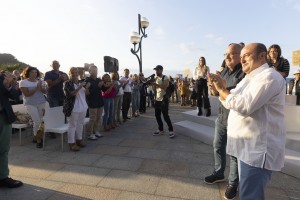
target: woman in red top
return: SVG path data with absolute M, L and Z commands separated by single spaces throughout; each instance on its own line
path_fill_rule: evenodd
M 115 126 L 113 124 L 113 98 L 115 95 L 116 85 L 112 82 L 110 77 L 109 74 L 104 74 L 102 77 L 103 82 L 102 91 L 102 95 L 104 103 L 104 110 L 103 123 L 104 131 L 108 131 L 111 129 L 115 128 Z

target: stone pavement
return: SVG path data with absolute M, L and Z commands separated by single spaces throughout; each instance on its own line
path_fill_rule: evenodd
M 69 152 L 67 148 L 67 142 L 65 142 L 65 151 L 61 153 L 60 138 L 52 139 L 47 139 L 46 150 L 36 149 L 29 136 L 23 135 L 23 145 L 19 146 L 18 134 L 13 134 L 11 149 L 9 154 L 10 172 L 11 177 L 22 180 L 25 186 L 15 189 L 0 188 L 0 200 L 42 200 L 81 199 L 130 200 L 199 199 L 218 200 L 223 199 L 226 182 L 213 185 L 206 185 L 202 180 L 213 171 L 213 151 L 212 147 L 203 143 L 177 133 L 176 138 L 170 140 L 167 134 L 160 136 L 151 136 L 157 127 L 154 115 L 154 111 L 151 107 L 142 116 L 130 120 L 114 130 L 106 133 L 104 137 L 96 141 L 88 141 L 87 146 L 77 153 Z M 278 199 L 300 199 L 300 180 L 276 171 L 266 189 L 266 199 L 273 200 Z M 176 104 L 170 104 L 170 115 L 173 123 L 182 120 L 181 112 L 189 110 L 189 107 L 181 107 Z M 227 168 L 226 177 L 228 172 Z

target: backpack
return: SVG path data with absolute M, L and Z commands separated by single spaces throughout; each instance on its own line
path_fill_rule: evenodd
M 175 91 L 175 87 L 174 83 L 173 83 L 169 81 L 169 84 L 167 88 L 166 87 L 166 92 L 165 96 L 168 98 L 170 98 L 172 93 Z M 164 81 L 165 75 L 163 75 L 162 80 L 163 83 Z

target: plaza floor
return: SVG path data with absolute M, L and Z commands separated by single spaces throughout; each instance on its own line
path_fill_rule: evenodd
M 153 108 L 149 108 L 146 113 L 137 118 L 129 120 L 114 130 L 106 133 L 104 137 L 95 141 L 87 141 L 87 146 L 77 153 L 69 152 L 67 142 L 65 142 L 65 151 L 61 153 L 60 136 L 55 139 L 47 139 L 46 150 L 36 149 L 29 135 L 25 136 L 26 131 L 23 132 L 23 145 L 19 145 L 18 133 L 13 134 L 9 156 L 10 177 L 24 181 L 24 186 L 14 189 L 0 188 L 0 200 L 54 200 L 75 199 L 138 200 L 197 199 L 218 200 L 223 199 L 226 182 L 212 185 L 208 185 L 203 182 L 204 177 L 210 174 L 213 170 L 213 150 L 211 146 L 182 135 L 175 130 L 176 135 L 175 139 L 169 139 L 167 134 L 160 136 L 151 136 L 157 128 Z M 300 199 L 300 180 L 276 171 L 266 189 L 266 199 L 273 200 Z M 182 107 L 178 104 L 170 104 L 170 116 L 173 123 L 182 120 L 181 112 L 190 110 L 190 107 Z M 226 178 L 229 173 L 226 169 Z

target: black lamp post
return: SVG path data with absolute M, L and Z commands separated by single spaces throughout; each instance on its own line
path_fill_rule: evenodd
M 142 19 L 140 14 L 138 14 L 138 22 L 139 32 L 133 32 L 130 36 L 130 41 L 134 46 L 134 48 L 131 48 L 131 52 L 137 57 L 139 64 L 139 72 L 142 73 L 142 39 L 147 37 L 147 34 L 145 34 L 145 30 L 149 25 L 149 21 L 144 17 L 142 17 Z M 138 52 L 140 52 L 140 56 L 138 56 Z M 138 45 L 137 50 L 136 47 L 137 43 Z

